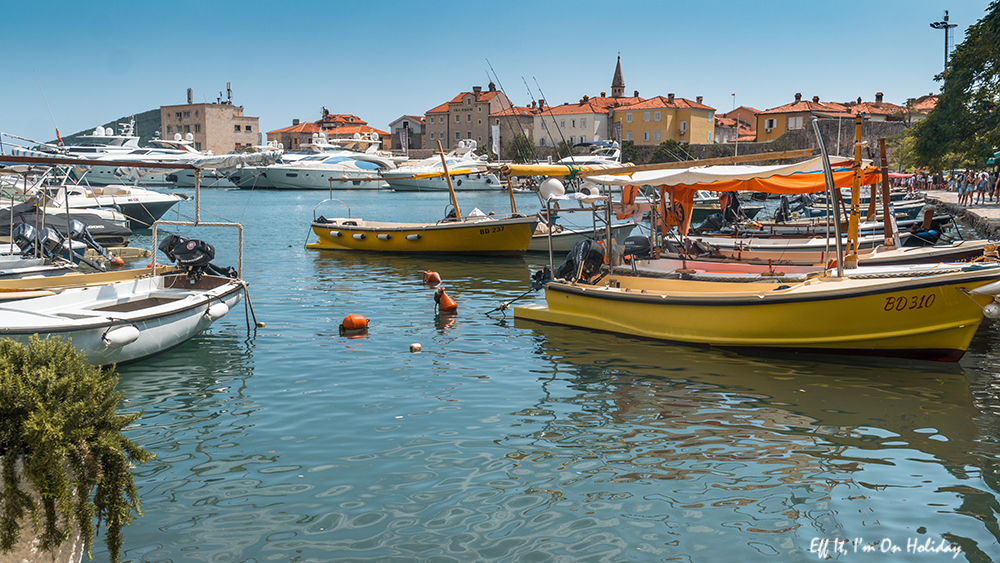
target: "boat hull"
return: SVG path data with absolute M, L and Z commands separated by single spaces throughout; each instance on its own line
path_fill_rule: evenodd
M 411 224 L 366 222 L 360 219 L 331 219 L 313 222 L 311 227 L 319 240 L 306 246 L 310 249 L 323 250 L 347 250 L 390 253 L 519 257 L 525 254 L 538 218 L 533 216 L 497 219 L 467 220 L 458 222 L 418 223 Z
M 96 365 L 107 365 L 141 360 L 180 345 L 208 327 L 240 301 L 243 291 L 242 283 L 235 280 L 203 276 L 195 286 L 188 283 L 187 276 L 170 275 L 146 277 L 104 285 L 66 289 L 60 293 L 9 302 L 0 307 L 0 337 L 26 343 L 32 335 L 71 340 L 73 345 L 85 353 L 88 361 Z M 134 340 L 121 344 L 109 343 L 106 337 L 111 331 L 123 327 L 134 327 L 139 333 Z
M 964 291 L 983 286 L 1000 277 L 998 268 L 986 268 L 980 274 L 970 273 L 943 274 L 914 280 L 860 280 L 816 279 L 792 286 L 765 284 L 737 284 L 611 276 L 599 287 L 556 281 L 546 285 L 546 304 L 515 307 L 515 318 L 692 344 L 732 348 L 903 357 L 956 362 L 964 353 L 983 318 L 983 308 L 994 296 L 969 294 Z
M 420 191 L 449 192 L 447 180 L 442 176 L 422 178 L 393 178 L 389 176 L 383 176 L 389 187 L 395 191 Z M 502 190 L 503 186 L 495 175 L 484 173 L 477 173 L 466 175 L 457 175 L 452 177 L 452 183 L 454 191 L 475 191 Z

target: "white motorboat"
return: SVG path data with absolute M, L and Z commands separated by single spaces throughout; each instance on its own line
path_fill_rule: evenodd
M 95 160 L 113 160 L 117 162 L 156 163 L 169 162 L 173 163 L 186 162 L 206 156 L 211 156 L 211 152 L 198 151 L 194 147 L 193 135 L 189 133 L 185 141 L 179 133 L 174 135 L 174 139 L 153 139 L 144 147 L 138 147 L 125 154 L 110 154 L 98 156 Z M 175 178 L 170 178 L 171 173 L 143 167 L 117 166 L 101 166 L 96 164 L 77 177 L 79 181 L 92 185 L 132 186 L 139 184 L 146 186 L 168 186 L 176 184 Z
M 588 150 L 588 154 L 576 155 L 570 155 L 558 160 L 555 164 L 563 165 L 582 166 L 598 166 L 602 165 L 615 166 L 621 166 L 621 151 L 617 142 L 610 142 L 597 141 L 593 142 L 585 142 L 574 145 L 574 148 L 582 147 Z
M 467 191 L 502 190 L 503 186 L 497 176 L 487 171 L 487 161 L 474 153 L 477 145 L 474 140 L 461 140 L 457 147 L 445 155 L 445 163 L 455 191 Z M 449 188 L 440 156 L 436 155 L 409 165 L 400 167 L 391 171 L 382 171 L 382 177 L 392 190 L 399 191 L 442 191 L 447 192 Z
M 277 189 L 311 189 L 334 190 L 378 189 L 386 185 L 379 174 L 380 170 L 388 170 L 394 167 L 392 162 L 381 158 L 362 154 L 345 155 L 341 154 L 309 156 L 290 163 L 276 164 L 264 168 L 263 172 L 269 182 Z
M 96 274 L 69 274 L 58 278 L 0 281 L 0 335 L 24 343 L 33 335 L 71 339 L 76 348 L 83 350 L 91 364 L 104 365 L 140 360 L 181 344 L 223 316 L 240 301 L 244 288 L 242 280 L 216 275 L 203 275 L 193 278 L 184 272 L 174 271 L 153 275 L 146 269 Z
M 603 227 L 597 227 L 569 229 L 557 225 L 549 235 L 547 223 L 539 222 L 528 246 L 527 252 L 549 252 L 550 238 L 553 252 L 560 253 L 569 252 L 578 242 L 589 239 L 602 240 L 606 237 Z M 630 222 L 611 225 L 612 236 L 617 244 L 623 245 L 636 225 Z

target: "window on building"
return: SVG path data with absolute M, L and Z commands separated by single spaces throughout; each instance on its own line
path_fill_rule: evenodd
M 176 112 L 176 118 L 177 120 L 181 120 L 182 118 L 182 113 L 180 112 Z
M 580 126 L 581 128 L 585 128 L 586 126 L 586 118 L 581 118 L 580 122 Z
M 776 119 L 774 118 L 767 118 L 769 119 L 765 119 L 765 123 L 764 126 L 766 131 L 768 132 L 776 127 Z
M 199 115 L 199 113 L 196 109 L 195 114 L 196 119 Z
M 202 149 L 202 145 L 200 142 L 196 142 L 195 145 L 195 149 L 199 151 L 203 150 Z
M 458 132 L 455 133 L 455 138 L 456 140 L 460 140 L 460 133 Z
M 631 141 L 632 139 L 632 133 L 631 131 L 627 131 L 625 134 L 625 140 Z
M 571 128 L 576 128 L 576 120 L 574 119 L 575 120 L 571 120 Z
M 186 133 L 190 132 L 190 125 L 185 125 L 184 128 L 184 132 Z
M 467 122 L 470 122 L 471 124 L 472 118 L 471 114 L 467 114 Z
M 479 125 L 482 125 L 482 121 L 481 119 L 477 121 L 478 126 Z
M 472 137 L 472 132 L 470 131 L 471 132 L 467 132 L 467 139 L 471 139 Z
M 250 125 L 246 125 L 244 128 L 246 132 L 251 132 L 252 130 Z
M 707 142 L 710 143 L 712 142 L 712 136 L 713 134 L 710 130 L 707 134 Z
M 683 135 L 684 134 L 686 133 L 687 129 L 687 122 L 686 120 L 682 120 L 679 124 L 679 133 Z
M 478 137 L 477 138 L 477 142 L 480 143 L 482 142 L 482 137 L 480 136 Z
M 455 118 L 455 122 L 458 123 L 460 122 L 460 115 L 458 115 L 456 114 Z
M 787 128 L 790 130 L 795 129 L 801 129 L 803 125 L 803 119 L 801 115 L 796 117 L 788 117 L 788 124 Z
M 201 129 L 200 128 L 200 124 L 195 124 L 194 127 L 194 132 L 196 133 L 200 133 Z
M 643 140 L 647 142 L 650 140 L 650 132 L 648 131 L 644 131 L 643 134 Z
M 643 118 L 644 116 L 644 122 L 649 122 L 650 120 L 650 112 L 646 111 L 648 112 L 644 112 Z
M 661 131 L 659 130 L 655 130 L 654 133 L 654 141 L 656 142 L 660 142 L 661 138 Z
M 236 132 L 240 132 L 241 128 L 240 125 L 234 125 L 234 131 Z
M 189 118 L 190 116 L 190 112 L 188 111 L 183 113 L 185 118 Z
M 572 136 L 570 136 L 568 140 L 569 144 L 572 145 L 574 144 L 574 137 Z
M 628 123 L 632 123 L 633 119 L 632 118 L 632 114 L 633 113 L 629 112 L 627 113 L 626 114 L 626 122 Z
M 167 125 L 166 129 L 166 133 L 168 134 L 172 133 L 172 127 L 169 125 Z
M 546 146 L 546 141 L 544 137 L 543 136 L 540 140 L 539 146 Z
M 466 101 L 466 105 L 471 105 L 472 100 L 470 99 L 472 98 L 467 98 Z
M 500 119 L 496 119 L 495 124 L 496 125 L 500 125 Z
M 654 121 L 658 122 L 661 121 L 661 111 L 655 111 L 653 117 L 654 117 Z
M 560 128 L 565 128 L 565 120 L 560 120 Z

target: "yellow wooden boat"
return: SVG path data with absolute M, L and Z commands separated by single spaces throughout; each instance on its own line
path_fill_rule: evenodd
M 538 220 L 536 216 L 513 216 L 500 218 L 487 217 L 456 220 L 445 220 L 433 223 L 403 223 L 366 221 L 358 218 L 318 218 L 312 222 L 311 227 L 319 240 L 306 246 L 311 250 L 348 250 L 393 253 L 509 257 L 519 257 L 525 254 Z
M 904 357 L 956 362 L 965 352 L 984 315 L 997 316 L 1000 309 L 992 300 L 1000 291 L 1000 263 L 971 264 L 956 272 L 912 278 L 864 279 L 817 277 L 792 285 L 690 281 L 612 275 L 600 278 L 596 284 L 578 283 L 556 278 L 545 285 L 546 304 L 515 307 L 515 318 L 694 344 L 747 349 L 774 349 L 805 352 Z

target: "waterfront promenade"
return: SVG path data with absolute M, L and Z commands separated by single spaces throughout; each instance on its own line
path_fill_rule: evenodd
M 951 214 L 965 223 L 975 228 L 978 233 L 985 238 L 1000 238 L 1000 202 L 995 201 L 977 205 L 962 206 L 958 204 L 958 196 L 957 192 L 935 190 L 924 192 L 928 204 L 935 205 L 941 211 Z

